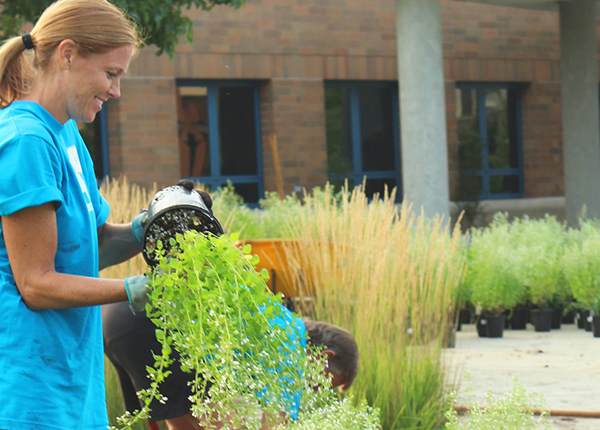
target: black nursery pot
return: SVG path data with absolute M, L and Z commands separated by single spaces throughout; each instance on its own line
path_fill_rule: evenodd
M 177 234 L 182 234 L 190 230 L 194 230 L 204 233 L 208 233 L 218 236 L 224 232 L 218 221 L 207 207 L 200 194 L 196 190 L 186 188 L 180 185 L 175 185 L 161 190 L 155 194 L 148 208 L 148 219 L 144 231 L 142 254 L 147 264 L 152 267 L 158 263 L 156 253 L 157 242 L 161 241 L 165 252 L 169 251 L 171 247 L 169 239 L 175 238 Z
M 592 320 L 591 315 L 590 317 L 591 312 L 590 310 L 586 310 L 584 311 L 583 312 L 583 324 L 585 331 L 590 332 L 592 331 Z
M 551 330 L 552 318 L 552 309 L 532 309 L 530 312 L 531 322 L 534 326 L 535 332 L 546 332 Z
M 592 324 L 591 322 L 592 327 L 593 337 L 600 337 L 600 315 L 594 315 L 592 319 Z
M 527 323 L 529 319 L 529 309 L 524 306 L 518 306 L 513 309 L 512 313 L 512 317 L 510 319 L 510 325 L 512 330 L 522 330 L 526 329 Z
M 581 310 L 576 313 L 577 326 L 579 329 L 583 329 L 585 328 L 585 324 L 584 322 L 586 317 L 585 312 L 587 311 Z
M 489 315 L 485 318 L 487 318 L 487 325 L 486 323 L 487 329 L 487 337 L 494 338 L 498 338 L 503 337 L 503 332 L 505 325 L 506 317 L 505 313 L 500 315 Z
M 476 329 L 479 337 L 487 337 L 487 320 L 488 316 L 484 314 L 480 315 L 478 315 L 476 321 Z
M 552 310 L 551 323 L 551 329 L 560 329 L 563 315 L 563 308 L 553 308 Z

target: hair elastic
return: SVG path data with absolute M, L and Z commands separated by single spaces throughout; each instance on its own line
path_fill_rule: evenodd
M 23 43 L 24 46 L 26 50 L 34 49 L 34 46 L 30 33 L 26 33 L 21 36 Z

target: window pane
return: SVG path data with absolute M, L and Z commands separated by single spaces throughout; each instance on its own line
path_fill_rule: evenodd
M 94 121 L 91 123 L 78 122 L 77 124 L 79 131 L 90 154 L 94 163 L 94 168 L 96 179 L 103 179 L 103 163 L 101 137 L 100 113 L 98 113 Z
M 327 138 L 327 157 L 328 173 L 349 174 L 353 172 L 353 164 L 352 160 L 353 156 L 351 135 L 350 106 L 350 90 L 345 88 L 325 88 L 326 140 Z
M 358 90 L 359 98 L 360 124 L 363 171 L 395 171 L 394 141 L 393 126 L 394 122 L 393 113 L 393 91 L 388 88 L 364 88 Z
M 477 91 L 474 89 L 457 89 L 457 111 L 457 133 L 459 148 L 459 170 L 478 169 L 482 169 L 482 161 L 481 154 L 482 148 L 478 122 L 479 118 L 477 107 Z M 464 109 L 465 107 L 468 102 L 468 109 Z
M 178 110 L 178 124 L 180 160 L 180 172 L 182 177 L 210 176 L 208 129 L 207 87 L 179 87 Z
M 392 178 L 387 178 L 383 179 L 368 179 L 366 182 L 365 193 L 368 198 L 373 198 L 374 194 L 378 193 L 380 198 L 384 197 L 383 196 L 387 185 L 387 189 L 388 195 L 397 185 L 396 180 Z
M 490 176 L 490 190 L 491 194 L 510 193 L 516 194 L 520 192 L 519 175 L 507 175 L 503 176 Z
M 257 153 L 254 104 L 254 88 L 221 87 L 218 92 L 219 132 L 220 140 L 219 145 L 221 169 L 221 175 L 257 175 Z
M 337 179 L 329 180 L 330 186 L 331 184 L 334 188 L 335 193 L 341 191 L 346 184 L 347 183 L 348 184 L 348 188 L 349 190 L 353 190 L 355 186 L 354 180 L 350 178 L 346 179 Z
M 233 184 L 236 193 L 243 198 L 245 203 L 257 203 L 259 200 L 258 184 L 254 183 L 239 183 L 237 184 Z
M 514 125 L 514 121 L 509 122 L 509 118 L 514 118 L 515 114 L 514 109 L 514 97 L 508 98 L 509 91 L 505 89 L 491 89 L 486 91 L 486 109 L 488 141 L 488 146 L 489 168 L 513 168 L 518 167 L 518 162 L 516 136 L 516 131 Z

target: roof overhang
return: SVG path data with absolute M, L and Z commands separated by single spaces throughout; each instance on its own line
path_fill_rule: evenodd
M 513 7 L 527 9 L 541 10 L 550 11 L 558 11 L 558 2 L 560 1 L 554 0 L 454 0 L 457 1 L 463 1 L 475 3 L 494 5 L 500 6 Z M 559 0 L 562 1 L 577 1 L 575 0 Z

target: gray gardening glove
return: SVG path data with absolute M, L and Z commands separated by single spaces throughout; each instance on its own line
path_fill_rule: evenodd
M 125 286 L 130 306 L 133 311 L 144 311 L 146 307 L 146 303 L 149 303 L 149 295 L 150 291 L 149 286 L 149 278 L 145 275 L 139 275 L 125 278 Z
M 132 233 L 134 237 L 138 244 L 142 245 L 144 229 L 148 219 L 147 210 L 143 209 L 132 221 Z

